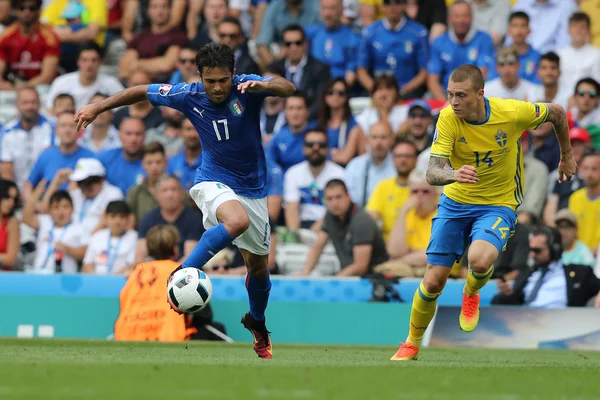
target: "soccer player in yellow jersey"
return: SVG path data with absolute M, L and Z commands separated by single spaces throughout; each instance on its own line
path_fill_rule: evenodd
M 523 158 L 520 139 L 523 131 L 535 129 L 544 122 L 552 122 L 561 147 L 561 157 L 558 169 L 560 182 L 570 180 L 576 170 L 576 162 L 572 159 L 567 119 L 562 107 L 555 104 L 533 103 L 484 97 L 484 79 L 480 70 L 474 65 L 462 65 L 451 73 L 447 89 L 449 105 L 441 111 L 434 136 L 426 180 L 433 185 L 445 186 L 436 215 L 433 220 L 431 237 L 427 250 L 427 271 L 413 298 L 408 338 L 394 355 L 391 360 L 412 360 L 417 358 L 424 333 L 435 313 L 437 299 L 443 290 L 453 264 L 462 257 L 466 244 L 470 243 L 468 254 L 469 272 L 465 286 L 459 322 L 462 330 L 471 332 L 479 321 L 479 291 L 492 276 L 494 263 L 514 229 L 517 217 L 516 210 L 523 200 Z

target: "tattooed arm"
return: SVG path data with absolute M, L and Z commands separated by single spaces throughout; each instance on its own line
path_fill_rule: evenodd
M 448 159 L 432 156 L 431 155 L 426 175 L 427 182 L 432 185 L 437 186 L 442 186 L 456 182 L 465 183 L 477 183 L 478 179 L 476 169 L 475 167 L 468 165 L 463 165 L 459 170 L 445 169 L 445 167 L 448 163 Z
M 569 128 L 566 114 L 562 106 L 552 103 L 547 103 L 548 111 L 546 121 L 552 123 L 554 127 L 555 133 L 559 142 L 561 151 L 561 159 L 558 167 L 559 177 L 559 182 L 568 181 L 575 174 L 577 166 L 572 156 L 572 152 L 569 135 Z

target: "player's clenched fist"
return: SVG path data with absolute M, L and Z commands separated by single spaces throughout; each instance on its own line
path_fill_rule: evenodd
M 459 169 L 454 171 L 454 177 L 456 182 L 465 183 L 477 183 L 479 179 L 478 178 L 476 168 L 472 166 L 468 165 L 464 165 Z

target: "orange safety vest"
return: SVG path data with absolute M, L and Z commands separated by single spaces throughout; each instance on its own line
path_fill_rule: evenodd
M 169 275 L 178 265 L 174 260 L 158 260 L 139 264 L 129 277 L 120 294 L 120 313 L 115 325 L 115 340 L 176 342 L 188 340 L 197 331 L 191 324 L 191 318 L 185 315 L 179 315 L 171 309 L 167 301 L 167 291 L 166 286 Z

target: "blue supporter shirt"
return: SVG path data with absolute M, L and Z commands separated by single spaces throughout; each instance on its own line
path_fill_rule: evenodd
M 121 189 L 125 197 L 126 196 L 130 188 L 142 182 L 145 176 L 145 172 L 143 169 L 141 159 L 132 161 L 124 159 L 122 148 L 117 148 L 103 151 L 98 155 L 98 159 L 102 162 L 106 170 L 106 180 L 111 184 Z
M 267 196 L 283 196 L 283 182 L 284 182 L 282 169 L 273 161 L 267 156 Z
M 423 69 L 427 68 L 429 50 L 427 29 L 417 22 L 404 18 L 397 28 L 391 29 L 387 20 L 385 19 L 376 22 L 365 29 L 358 51 L 358 67 L 368 69 L 374 76 L 385 75 L 393 75 L 401 86 L 409 82 Z
M 331 78 L 344 78 L 347 71 L 355 72 L 357 67 L 357 53 L 360 42 L 360 36 L 351 29 L 344 25 L 334 29 L 328 29 L 322 24 L 316 24 L 306 27 L 305 31 L 306 37 L 310 44 L 310 51 L 313 56 L 330 67 Z
M 539 84 L 541 83 L 537 75 L 537 71 L 541 55 L 540 53 L 539 53 L 530 46 L 529 45 L 529 50 L 525 53 L 519 55 L 520 68 L 519 71 L 519 77 L 533 83 Z M 487 80 L 491 80 L 499 77 L 499 75 L 496 68 L 495 63 L 492 63 L 488 76 Z
M 330 150 L 336 148 L 340 148 L 339 144 L 341 127 L 335 129 L 331 128 L 327 128 L 326 132 L 328 137 L 329 147 Z M 355 118 L 351 115 L 347 123 L 345 135 L 344 146 L 340 147 L 343 148 L 347 144 L 350 134 L 351 130 L 357 125 Z
M 494 62 L 494 47 L 492 39 L 488 33 L 473 29 L 468 34 L 464 43 L 459 43 L 453 32 L 448 32 L 434 40 L 431 50 L 431 56 L 428 65 L 428 74 L 439 74 L 442 87 L 446 91 L 450 74 L 458 67 L 464 64 L 473 64 L 480 68 L 490 68 Z
M 42 179 L 46 179 L 48 185 L 60 169 L 69 168 L 74 169 L 78 160 L 82 158 L 96 158 L 94 153 L 82 147 L 78 147 L 76 151 L 70 154 L 63 154 L 58 147 L 51 147 L 41 153 L 34 165 L 29 176 L 28 181 L 33 185 L 31 186 L 36 187 Z M 61 186 L 61 190 L 66 190 L 67 185 L 66 183 Z
M 155 106 L 161 105 L 170 107 L 183 113 L 192 123 L 199 135 L 202 147 L 202 162 L 193 184 L 206 181 L 215 181 L 226 185 L 239 195 L 251 198 L 266 198 L 266 165 L 260 130 L 259 115 L 264 98 L 272 95 L 266 92 L 242 94 L 236 87 L 240 83 L 253 80 L 266 81 L 271 79 L 255 75 L 234 75 L 230 95 L 223 104 L 214 104 L 206 94 L 202 83 L 182 84 L 173 85 L 165 84 L 154 84 L 149 86 L 147 93 L 148 100 Z
M 282 168 L 284 174 L 292 166 L 306 160 L 303 152 L 304 138 L 307 132 L 317 126 L 316 122 L 309 122 L 304 130 L 294 135 L 287 124 L 282 127 L 280 131 L 276 132 L 269 143 L 267 148 L 268 156 Z
M 182 152 L 174 156 L 169 159 L 166 172 L 178 177 L 183 187 L 187 190 L 194 186 L 195 176 L 202 163 L 202 153 L 199 154 L 192 164 L 187 164 L 185 152 Z

